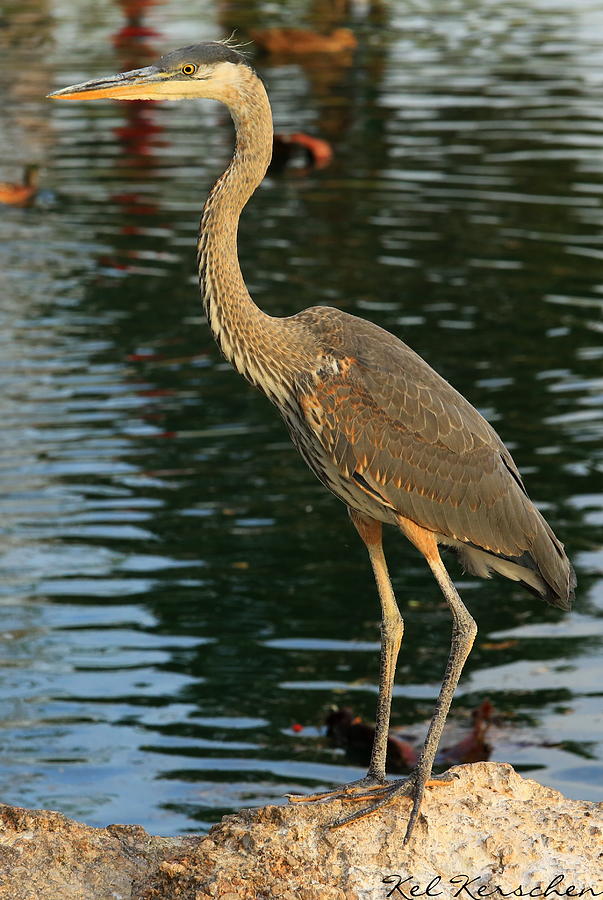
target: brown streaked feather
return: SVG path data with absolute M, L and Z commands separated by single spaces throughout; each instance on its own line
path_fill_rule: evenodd
M 506 560 L 530 559 L 545 583 L 541 592 L 549 602 L 566 606 L 573 587 L 573 572 L 560 543 L 528 497 L 515 464 L 498 435 L 472 405 L 405 344 L 376 325 L 334 309 L 316 307 L 292 317 L 311 332 L 323 355 L 315 377 L 300 385 L 299 399 L 306 424 L 343 477 L 352 479 L 357 489 L 380 502 L 387 511 L 395 510 L 399 515 L 454 542 L 462 542 Z

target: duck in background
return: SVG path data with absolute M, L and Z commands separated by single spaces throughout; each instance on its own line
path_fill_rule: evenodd
M 332 708 L 325 720 L 327 735 L 335 745 L 344 748 L 353 759 L 364 764 L 370 757 L 375 731 L 374 727 L 365 722 L 348 707 Z M 471 714 L 472 724 L 470 732 L 452 745 L 441 749 L 436 759 L 436 764 L 449 765 L 488 760 L 493 749 L 486 739 L 487 731 L 492 723 L 494 708 L 489 700 L 485 699 Z M 422 742 L 414 735 L 406 734 L 398 735 L 389 733 L 387 748 L 387 766 L 393 772 L 408 772 L 416 765 Z
M 329 165 L 333 157 L 333 152 L 330 144 L 326 141 L 304 133 L 297 132 L 292 134 L 275 134 L 273 140 L 273 153 L 271 162 L 268 170 L 269 174 L 277 174 L 281 172 L 297 159 L 303 160 L 305 164 L 296 168 L 296 174 L 303 175 L 315 169 L 322 169 Z
M 17 206 L 22 207 L 30 205 L 34 200 L 38 192 L 38 182 L 39 166 L 36 164 L 30 164 L 25 167 L 21 183 L 0 182 L 0 203 L 7 205 Z
M 275 55 L 306 55 L 320 53 L 338 53 L 350 51 L 356 48 L 358 42 L 352 31 L 347 28 L 336 28 L 329 33 L 325 34 L 306 29 L 273 27 L 266 29 L 252 29 L 249 34 L 255 43 L 263 52 Z

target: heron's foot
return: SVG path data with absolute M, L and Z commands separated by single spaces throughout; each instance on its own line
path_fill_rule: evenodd
M 453 783 L 454 777 L 447 774 L 436 776 L 428 776 L 418 769 L 406 779 L 401 779 L 376 786 L 355 794 L 353 798 L 356 801 L 370 801 L 368 806 L 361 810 L 334 822 L 329 828 L 335 829 L 342 827 L 371 815 L 401 797 L 407 797 L 413 802 L 404 839 L 404 844 L 408 843 L 413 831 L 418 817 L 425 788 L 439 787 Z
M 374 793 L 378 792 L 389 786 L 389 782 L 384 778 L 368 774 L 361 779 L 335 787 L 329 791 L 307 795 L 285 794 L 290 803 L 304 803 L 328 801 L 334 800 L 353 801 L 360 795 L 359 800 L 374 796 Z

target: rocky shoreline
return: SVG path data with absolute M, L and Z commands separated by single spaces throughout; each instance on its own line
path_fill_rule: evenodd
M 102 829 L 82 825 L 56 812 L 27 810 L 0 805 L 0 900 L 234 900 L 366 900 L 420 897 L 467 900 L 488 897 L 603 897 L 603 804 L 572 800 L 519 775 L 507 764 L 486 762 L 454 767 L 454 783 L 428 792 L 411 843 L 403 847 L 408 802 L 401 801 L 360 822 L 332 832 L 326 826 L 342 813 L 342 802 L 259 808 L 226 817 L 205 836 L 156 837 L 135 825 L 112 825 Z

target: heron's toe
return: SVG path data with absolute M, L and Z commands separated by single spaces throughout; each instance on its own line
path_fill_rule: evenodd
M 289 794 L 285 795 L 290 802 L 295 803 L 329 801 L 333 800 L 354 801 L 358 799 L 372 799 L 375 793 L 380 792 L 388 788 L 391 783 L 371 775 L 368 775 L 359 780 L 335 787 L 328 791 L 305 795 Z

